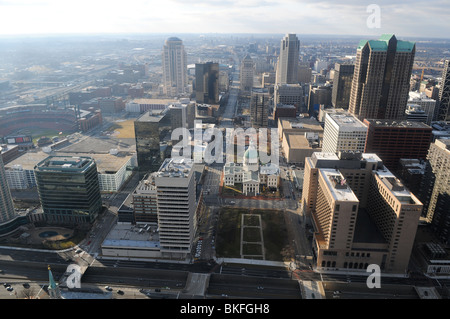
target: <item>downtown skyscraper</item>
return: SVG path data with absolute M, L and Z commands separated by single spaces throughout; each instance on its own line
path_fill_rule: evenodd
M 14 208 L 13 202 L 10 191 L 5 174 L 4 166 L 3 161 L 0 155 L 0 224 L 7 222 L 14 218 L 16 216 Z M 0 148 L 0 154 L 1 152 L 1 146 Z
M 397 40 L 396 35 L 386 34 L 381 36 L 379 40 L 362 40 L 358 45 L 350 98 L 349 111 L 357 116 L 361 120 L 366 119 L 383 119 L 400 120 L 404 118 L 407 105 L 410 81 L 414 61 L 415 51 L 415 42 Z
M 439 106 L 437 110 L 437 114 L 436 119 L 438 121 L 446 121 L 450 120 L 450 60 L 445 60 L 444 67 L 442 74 L 442 80 L 440 84 L 439 95 Z
M 295 34 L 288 34 L 281 40 L 280 53 L 277 64 L 276 77 L 276 84 L 298 84 L 298 74 L 299 56 L 300 42 Z
M 176 37 L 171 37 L 166 40 L 163 48 L 162 57 L 163 79 L 164 93 L 169 96 L 175 96 L 186 92 L 187 80 L 187 57 L 182 40 Z

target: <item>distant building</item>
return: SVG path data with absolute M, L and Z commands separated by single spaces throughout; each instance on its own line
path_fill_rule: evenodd
M 399 161 L 403 158 L 425 160 L 432 138 L 432 128 L 424 123 L 404 121 L 364 119 L 363 123 L 368 127 L 365 152 L 370 153 L 376 153 L 382 159 L 385 166 L 390 170 L 395 172 L 399 167 Z
M 16 217 L 16 212 L 15 214 L 14 206 L 9 187 L 7 181 L 4 167 L 2 158 L 0 155 L 0 224 L 8 222 L 12 219 Z M 0 146 L 0 151 L 2 149 Z
M 139 171 L 142 175 L 146 175 L 147 173 L 157 171 L 170 151 L 167 143 L 170 139 L 169 135 L 172 127 L 170 121 L 170 116 L 168 112 L 161 112 L 154 114 L 149 111 L 140 116 L 134 123 L 135 130 L 136 148 Z
M 300 42 L 295 34 L 288 34 L 281 40 L 280 53 L 277 64 L 276 77 L 276 84 L 294 84 L 299 83 L 298 78 L 299 51 L 300 47 Z
M 270 100 L 269 94 L 267 89 L 257 88 L 253 88 L 251 95 L 250 108 L 250 119 L 252 127 L 258 128 L 263 127 L 267 127 L 268 123 L 269 103 L 269 98 Z
M 208 62 L 206 63 L 196 63 L 195 68 L 195 89 L 196 95 L 195 95 L 197 103 L 214 104 L 219 104 L 219 63 Z
M 354 70 L 355 65 L 351 64 L 346 64 L 336 63 L 335 68 L 333 80 L 332 99 L 332 103 L 333 107 L 337 108 L 341 108 L 348 109 L 349 105 L 351 88 Z
M 186 92 L 187 82 L 187 55 L 182 40 L 176 37 L 170 37 L 165 42 L 163 47 L 162 58 L 164 93 L 168 96 L 177 96 Z
M 296 112 L 301 110 L 300 109 L 303 105 L 304 98 L 303 89 L 300 84 L 277 84 L 274 88 L 274 93 L 273 97 L 274 101 L 274 106 L 277 106 L 279 104 L 290 105 L 294 105 L 296 109 Z
M 102 204 L 96 164 L 92 158 L 86 157 L 60 156 L 49 156 L 44 160 L 37 164 L 35 168 L 35 174 L 40 201 L 48 223 L 64 224 L 93 223 L 102 209 Z
M 413 109 L 417 110 L 419 109 L 415 106 L 419 106 L 423 113 L 426 117 L 424 123 L 431 126 L 431 122 L 434 120 L 434 116 L 436 109 L 437 101 L 430 98 L 423 92 L 409 92 L 409 97 L 407 105 L 408 106 L 405 112 L 406 114 L 407 120 L 409 120 L 408 116 L 415 115 Z
M 379 40 L 364 40 L 360 41 L 357 50 L 355 67 L 350 97 L 349 111 L 357 116 L 361 120 L 366 119 L 383 119 L 400 120 L 404 119 L 410 85 L 410 81 L 415 53 L 415 43 L 411 42 L 398 40 L 394 35 L 386 34 L 381 36 Z
M 442 79 L 440 84 L 439 95 L 439 106 L 436 118 L 437 121 L 450 121 L 450 60 L 445 60 L 444 67 L 442 74 Z
M 255 65 L 252 59 L 248 53 L 241 62 L 240 71 L 240 89 L 242 93 L 245 93 L 250 94 L 253 87 L 255 69 Z

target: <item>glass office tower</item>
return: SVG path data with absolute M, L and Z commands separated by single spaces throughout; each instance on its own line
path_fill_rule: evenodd
M 88 157 L 54 156 L 50 156 L 35 166 L 35 173 L 40 200 L 43 210 L 48 222 L 59 223 L 92 223 L 96 218 L 101 210 L 102 204 L 96 163 L 92 158 Z

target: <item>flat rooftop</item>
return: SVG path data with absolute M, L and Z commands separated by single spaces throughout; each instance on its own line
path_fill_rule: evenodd
M 51 156 L 46 158 L 42 161 L 36 164 L 39 170 L 65 170 L 70 171 L 74 170 L 79 171 L 83 170 L 90 166 L 93 162 L 93 159 L 89 157 L 76 156 L 64 156 L 58 155 L 60 156 Z
M 366 119 L 363 121 L 367 121 L 371 126 L 378 127 L 388 127 L 409 128 L 415 128 L 428 129 L 432 130 L 432 128 L 426 124 L 421 122 L 407 121 L 384 120 L 376 119 Z
M 346 184 L 345 179 L 342 174 L 334 169 L 321 169 L 319 170 L 327 184 L 328 188 L 336 201 L 352 201 L 359 202 L 356 196 L 349 186 Z M 336 185 L 334 181 L 338 183 Z
M 194 162 L 192 159 L 180 158 L 166 158 L 160 168 L 156 174 L 156 176 L 161 177 L 187 177 L 192 168 L 193 168 Z
M 75 153 L 54 152 L 51 155 L 42 151 L 37 152 L 27 152 L 23 154 L 6 165 L 4 166 L 7 168 L 12 168 L 16 165 L 20 165 L 24 170 L 33 170 L 36 165 L 50 156 L 64 156 L 68 158 L 74 157 L 89 157 L 94 159 L 97 166 L 97 170 L 99 173 L 116 172 L 124 165 L 125 165 L 133 155 L 114 155 L 109 154 Z
M 367 126 L 358 119 L 353 115 L 349 113 L 335 112 L 337 113 L 328 113 L 327 112 L 326 117 L 330 117 L 334 122 L 335 124 L 339 126 L 340 129 L 344 129 L 348 131 L 351 131 L 356 129 L 361 130 L 367 130 Z
M 154 110 L 152 111 L 148 111 L 143 114 L 138 118 L 134 121 L 137 122 L 152 122 L 156 123 L 162 120 L 163 119 L 166 113 L 162 111 Z
M 159 233 L 155 230 L 157 230 L 157 225 L 148 225 L 146 229 L 144 226 L 137 226 L 129 224 L 121 224 L 117 223 L 114 227 L 109 233 L 105 239 L 102 244 L 103 247 L 127 247 L 146 248 L 155 249 L 160 247 L 159 238 Z

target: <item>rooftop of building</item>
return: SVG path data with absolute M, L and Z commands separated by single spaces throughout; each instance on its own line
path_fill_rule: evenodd
M 412 194 L 396 176 L 392 174 L 389 170 L 385 169 L 386 170 L 379 170 L 375 172 L 375 173 L 390 191 L 401 203 L 408 204 L 421 204 L 419 201 L 414 199 Z
M 177 101 L 177 99 L 158 99 L 142 98 L 138 98 L 140 99 L 135 99 L 131 101 L 131 102 L 139 104 L 151 104 L 166 105 L 172 103 L 176 103 Z
M 287 133 L 286 135 L 285 133 L 286 141 L 290 149 L 307 149 L 318 148 L 320 144 L 316 141 L 310 141 L 304 134 L 292 133 Z
M 396 36 L 392 34 L 384 34 L 377 40 L 361 40 L 358 45 L 357 49 L 361 49 L 367 44 L 369 45 L 371 50 L 376 51 L 387 51 L 389 42 L 393 38 Z M 413 52 L 415 46 L 415 42 L 405 41 L 396 39 L 397 44 L 396 49 L 397 52 Z
M 80 153 L 73 153 L 55 152 L 56 156 L 75 157 L 89 157 L 94 159 L 96 163 L 97 167 L 97 171 L 100 173 L 107 173 L 116 172 L 124 165 L 129 161 L 132 155 L 125 155 L 122 153 L 118 153 L 118 155 L 107 154 Z M 9 168 L 13 168 L 17 165 L 19 165 L 25 170 L 33 170 L 36 165 L 46 159 L 50 155 L 42 151 L 34 152 L 29 151 L 29 152 L 24 153 L 19 157 L 13 160 L 4 167 Z
M 61 155 L 59 156 L 55 156 L 51 155 L 46 158 L 40 162 L 35 165 L 38 170 L 47 170 L 80 171 L 84 170 L 95 162 L 92 157 L 77 156 L 65 156 Z
M 432 128 L 426 124 L 421 122 L 417 122 L 404 120 L 401 121 L 397 120 L 375 119 L 364 119 L 364 122 L 366 122 L 371 125 L 369 126 L 378 127 L 383 127 L 402 128 L 423 129 L 428 129 L 431 131 Z
M 102 244 L 102 247 L 112 246 L 113 247 L 124 247 L 149 248 L 157 249 L 160 247 L 159 236 L 156 225 L 149 225 L 148 223 L 146 228 L 145 225 L 135 225 L 124 223 L 117 223 L 114 227 L 108 234 Z
M 141 115 L 140 117 L 135 120 L 135 122 L 152 122 L 156 123 L 161 121 L 161 119 L 163 119 L 166 113 L 164 109 L 164 111 L 158 110 L 150 110 Z
M 340 129 L 353 130 L 358 129 L 363 130 L 367 130 L 367 126 L 358 119 L 352 114 L 347 112 L 338 112 L 334 113 L 326 113 L 326 117 L 328 117 L 332 119 L 336 125 L 338 125 Z
M 193 167 L 194 163 L 193 159 L 179 158 L 168 158 L 164 160 L 164 161 L 155 176 L 160 177 L 182 177 L 186 178 L 189 174 Z
M 342 174 L 334 169 L 320 169 L 320 173 L 324 178 L 324 179 L 327 184 L 328 188 L 336 201 L 350 201 L 359 202 L 359 201 L 354 193 L 351 189 L 347 184 L 345 179 Z
M 319 122 L 314 118 L 312 117 L 298 117 L 294 118 L 290 117 L 280 117 L 278 120 L 281 125 L 283 130 L 294 129 L 292 130 L 306 131 L 311 130 L 309 131 L 314 131 L 323 132 L 323 129 Z

